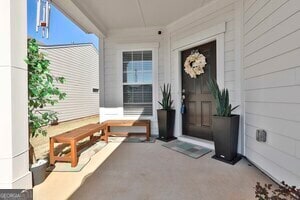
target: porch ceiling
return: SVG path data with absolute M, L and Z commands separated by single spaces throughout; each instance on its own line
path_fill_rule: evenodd
M 84 0 L 86 1 L 78 0 L 71 0 L 101 31 L 107 31 L 113 29 L 136 28 L 142 27 L 165 26 L 174 21 L 203 6 L 209 3 L 214 0 Z

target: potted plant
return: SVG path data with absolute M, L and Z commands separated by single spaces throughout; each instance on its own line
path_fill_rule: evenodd
M 215 148 L 215 155 L 212 157 L 231 164 L 234 164 L 240 160 L 240 156 L 237 153 L 238 138 L 239 128 L 239 115 L 234 115 L 230 113 L 238 107 L 238 106 L 233 107 L 229 102 L 229 94 L 228 89 L 224 89 L 220 90 L 218 85 L 216 81 L 211 79 L 208 83 L 209 88 L 215 100 L 216 106 L 217 114 L 212 117 L 212 125 L 213 137 Z
M 176 139 L 173 135 L 175 119 L 175 111 L 172 107 L 173 101 L 171 98 L 171 85 L 169 84 L 163 84 L 165 86 L 161 87 L 162 96 L 162 100 L 158 103 L 161 105 L 162 109 L 157 110 L 158 121 L 159 131 L 159 136 L 157 139 L 167 142 L 171 140 Z
M 54 105 L 65 98 L 66 94 L 60 91 L 56 84 L 63 84 L 65 81 L 64 77 L 56 77 L 51 74 L 49 68 L 50 62 L 46 59 L 44 54 L 39 52 L 39 48 L 35 39 L 28 39 L 28 47 L 27 57 L 25 61 L 28 66 L 28 110 L 29 132 L 29 139 L 41 135 L 46 136 L 48 131 L 43 127 L 47 126 L 57 119 L 57 113 L 49 110 L 44 110 L 42 109 L 48 105 Z M 32 173 L 33 179 L 33 185 L 36 185 L 44 181 L 46 177 L 46 169 L 48 165 L 47 160 L 37 160 L 34 155 L 34 151 L 33 147 L 30 143 L 30 159 L 30 169 Z

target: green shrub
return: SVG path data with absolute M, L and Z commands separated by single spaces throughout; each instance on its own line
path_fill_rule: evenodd
M 27 58 L 25 60 L 28 66 L 28 106 L 29 128 L 29 132 L 31 135 L 31 137 L 36 137 L 41 134 L 46 136 L 47 132 L 42 127 L 47 125 L 53 121 L 57 119 L 57 113 L 49 110 L 43 110 L 44 107 L 48 105 L 55 105 L 59 100 L 63 100 L 66 96 L 66 93 L 61 92 L 59 88 L 54 85 L 57 83 L 63 84 L 65 81 L 65 77 L 57 77 L 53 76 L 50 72 L 49 67 L 50 62 L 46 59 L 44 54 L 39 52 L 39 48 L 37 43 L 35 39 L 29 39 L 27 44 L 28 52 Z
M 171 98 L 171 85 L 169 84 L 164 84 L 163 88 L 161 87 L 162 96 L 162 101 L 158 103 L 161 105 L 163 110 L 168 110 L 172 109 L 173 100 Z
M 209 90 L 210 90 L 215 100 L 217 113 L 217 116 L 228 117 L 232 116 L 231 115 L 231 112 L 237 108 L 239 106 L 235 106 L 233 109 L 232 106 L 229 102 L 229 94 L 228 89 L 224 89 L 220 90 L 218 85 L 216 81 L 212 79 L 210 79 L 208 83 Z

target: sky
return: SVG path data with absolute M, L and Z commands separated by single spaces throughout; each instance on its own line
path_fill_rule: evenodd
M 36 30 L 36 0 L 27 0 L 27 17 L 28 21 L 27 24 L 27 28 L 28 36 L 35 39 L 40 42 L 47 45 L 67 44 L 78 43 L 93 43 L 98 50 L 98 37 L 93 34 L 87 34 L 82 30 L 62 13 L 58 9 L 51 5 L 50 16 L 50 21 L 49 38 L 42 38 L 42 33 L 41 29 L 37 34 Z

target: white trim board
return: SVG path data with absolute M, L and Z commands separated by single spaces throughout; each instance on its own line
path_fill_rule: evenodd
M 177 49 L 181 49 L 185 47 L 186 46 L 192 45 L 196 42 L 215 36 L 222 33 L 225 33 L 226 29 L 226 23 L 224 22 L 209 28 L 205 30 L 194 34 L 182 39 L 175 42 L 171 46 L 172 51 L 176 50 Z
M 182 88 L 181 79 L 181 55 L 180 57 L 182 51 L 188 49 L 201 45 L 205 44 L 212 41 L 216 41 L 217 66 L 217 81 L 220 87 L 220 88 L 224 88 L 224 78 L 225 74 L 224 70 L 225 60 L 225 36 L 224 36 L 226 29 L 226 22 L 219 24 L 208 29 L 198 33 L 182 39 L 175 42 L 175 44 L 171 46 L 171 56 L 172 66 L 176 66 L 174 69 L 174 87 L 175 95 L 174 102 L 176 110 L 180 110 L 181 104 L 181 92 Z M 175 127 L 175 132 L 177 137 L 182 135 L 182 116 L 180 112 L 176 112 Z

